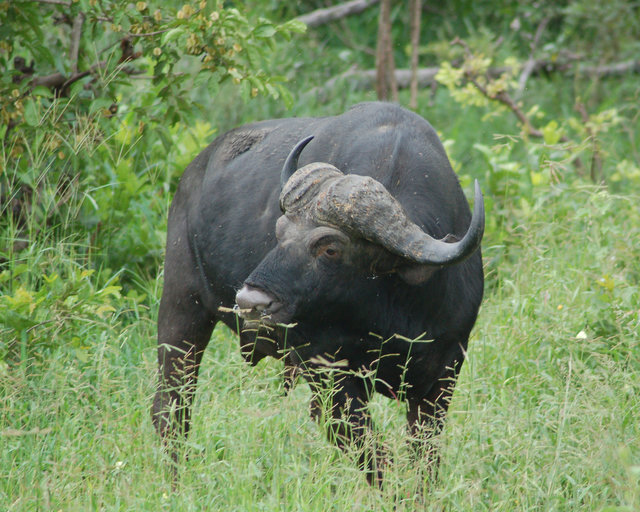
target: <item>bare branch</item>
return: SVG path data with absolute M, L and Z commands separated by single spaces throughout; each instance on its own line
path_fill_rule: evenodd
M 171 28 L 168 28 L 160 30 L 154 32 L 146 33 L 141 33 L 137 34 L 133 33 L 127 33 L 128 38 L 129 37 L 138 37 L 136 38 L 145 37 L 153 37 L 167 32 L 172 29 Z
M 77 81 L 89 75 L 95 71 L 106 67 L 108 61 L 104 60 L 95 64 L 85 71 L 81 72 L 77 72 L 68 77 L 67 77 L 61 73 L 54 73 L 49 75 L 33 78 L 31 84 L 33 87 L 38 86 L 44 86 L 54 90 L 62 90 Z
M 70 7 L 72 3 L 71 0 L 22 0 L 18 3 L 39 3 L 56 5 L 60 5 L 68 7 Z
M 81 35 L 82 35 L 82 29 L 85 18 L 85 14 L 80 11 L 74 20 L 72 29 L 70 50 L 69 51 L 69 58 L 71 62 L 71 68 L 74 73 L 77 73 L 78 69 L 78 58 Z
M 56 91 L 63 91 L 72 84 L 98 71 L 106 68 L 108 64 L 109 60 L 104 60 L 94 64 L 87 70 L 81 72 L 77 72 L 68 77 L 60 73 L 54 73 L 49 75 L 33 78 L 30 83 L 31 87 L 40 86 L 44 86 Z M 137 53 L 129 54 L 124 52 L 118 63 L 120 65 L 126 62 L 130 62 L 141 55 Z M 121 67 L 119 71 L 129 75 L 138 74 L 138 71 L 128 67 Z
M 375 56 L 376 52 L 374 48 L 373 48 L 356 43 L 357 38 L 354 35 L 349 25 L 346 21 L 346 18 L 337 19 L 340 29 L 334 31 L 335 36 L 347 47 L 364 54 L 368 55 Z
M 534 55 L 536 49 L 543 32 L 550 21 L 552 17 L 548 16 L 542 20 L 537 29 L 533 40 L 530 46 L 530 55 L 524 66 L 518 82 L 518 88 L 516 93 L 516 97 L 520 97 L 524 91 L 527 81 L 534 69 L 536 61 Z
M 577 74 L 607 76 L 634 72 L 640 74 L 640 60 L 617 63 L 601 66 L 573 66 L 572 62 L 580 57 L 568 54 L 565 61 L 558 61 L 552 62 L 545 59 L 536 60 L 533 68 L 532 76 L 543 72 L 558 71 Z M 324 95 L 340 84 L 349 83 L 353 89 L 371 89 L 375 88 L 376 70 L 362 70 L 352 67 L 347 71 L 328 80 L 321 86 L 310 90 L 309 94 Z M 417 72 L 418 88 L 424 88 L 429 87 L 435 83 L 435 76 L 440 68 L 437 67 L 429 67 L 425 68 L 418 68 Z M 406 89 L 410 87 L 411 79 L 411 69 L 395 69 L 395 78 L 399 89 Z M 490 68 L 487 72 L 489 77 L 497 77 L 510 69 L 502 66 Z
M 92 74 L 93 71 L 106 67 L 106 61 L 102 61 L 94 65 L 88 70 L 75 74 L 68 78 L 62 85 L 61 89 L 63 90 L 68 87 L 72 84 L 81 79 Z
M 598 66 L 578 66 L 577 72 L 581 74 L 590 75 L 607 76 L 619 74 L 623 74 L 631 72 L 640 73 L 640 60 L 631 60 L 623 62 Z
M 36 77 L 31 81 L 31 85 L 35 87 L 38 86 L 44 86 L 53 89 L 59 89 L 63 85 L 67 78 L 61 73 L 55 73 L 53 74 L 37 77 Z
M 375 89 L 377 70 L 359 70 L 354 66 L 347 71 L 328 80 L 321 86 L 311 89 L 305 95 L 309 95 L 313 97 L 318 97 L 321 102 L 330 94 L 332 90 L 341 84 L 348 83 L 350 87 L 356 90 L 360 90 Z M 435 76 L 438 71 L 439 67 L 430 67 L 428 68 L 422 68 L 417 70 L 418 88 L 428 87 L 435 83 Z M 396 69 L 394 75 L 398 89 L 405 89 L 409 87 L 411 78 L 411 70 L 405 69 Z
M 330 7 L 316 10 L 296 18 L 299 21 L 301 21 L 311 28 L 319 26 L 363 11 L 379 2 L 379 0 L 353 0 L 348 2 Z
M 476 88 L 481 91 L 483 95 L 490 99 L 496 100 L 505 105 L 512 111 L 523 125 L 527 134 L 537 138 L 543 138 L 543 133 L 532 125 L 532 123 L 507 92 L 503 90 L 493 96 L 487 93 L 486 89 L 482 88 L 475 79 L 470 80 Z M 566 135 L 561 138 L 562 143 L 567 141 Z
M 467 58 L 471 58 L 473 55 L 470 48 L 466 42 L 462 39 L 456 36 L 451 42 L 450 44 L 451 46 L 458 45 L 462 47 L 464 51 Z

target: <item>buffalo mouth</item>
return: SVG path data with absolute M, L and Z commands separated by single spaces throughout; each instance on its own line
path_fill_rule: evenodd
M 242 288 L 236 293 L 236 304 L 238 313 L 241 318 L 247 322 L 254 323 L 261 323 L 271 325 L 286 323 L 290 320 L 291 316 L 284 304 L 271 294 L 261 289 L 245 283 Z

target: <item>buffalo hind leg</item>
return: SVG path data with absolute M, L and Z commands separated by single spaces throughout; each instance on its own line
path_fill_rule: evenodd
M 153 405 L 153 421 L 157 430 L 169 448 L 174 463 L 178 460 L 178 448 L 174 441 L 178 441 L 188 433 L 190 424 L 190 410 L 195 391 L 199 368 L 203 353 L 209 341 L 216 320 L 202 305 L 196 295 L 191 294 L 185 299 L 178 299 L 170 292 L 164 294 L 161 302 L 158 321 L 158 373 L 159 381 Z
M 407 418 L 412 447 L 417 458 L 428 460 L 429 470 L 432 476 L 436 476 L 439 463 L 439 454 L 437 448 L 432 441 L 435 436 L 439 434 L 443 427 L 449 405 L 451 400 L 462 361 L 456 361 L 453 367 L 448 368 L 431 389 L 426 396 L 408 399 L 408 407 Z
M 383 451 L 375 446 L 371 419 L 367 409 L 367 405 L 369 397 L 365 383 L 361 378 L 345 377 L 330 383 L 324 378 L 320 380 L 314 378 L 312 384 L 314 395 L 311 405 L 311 414 L 314 419 L 321 422 L 324 412 L 324 422 L 328 438 L 342 450 L 346 452 L 352 448 L 356 450 L 359 466 L 366 474 L 367 481 L 371 484 L 382 485 L 383 469 L 386 459 Z

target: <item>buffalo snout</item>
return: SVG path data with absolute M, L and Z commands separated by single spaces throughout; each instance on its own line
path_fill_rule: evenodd
M 248 320 L 255 320 L 271 316 L 275 314 L 282 308 L 282 304 L 277 301 L 273 296 L 264 291 L 246 284 L 236 293 L 236 303 L 239 309 L 240 316 Z

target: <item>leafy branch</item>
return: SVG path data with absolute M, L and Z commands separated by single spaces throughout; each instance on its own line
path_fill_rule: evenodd
M 116 77 L 137 74 L 149 74 L 156 84 L 166 81 L 166 94 L 180 94 L 186 79 L 183 71 L 175 72 L 175 67 L 190 59 L 189 76 L 207 76 L 217 83 L 229 80 L 242 87 L 246 98 L 260 94 L 291 101 L 290 95 L 283 84 L 284 78 L 271 76 L 262 68 L 263 63 L 269 61 L 269 53 L 274 47 L 274 39 L 278 37 L 289 39 L 293 33 L 305 31 L 304 24 L 295 20 L 277 25 L 264 18 L 251 20 L 237 8 L 225 7 L 221 1 L 213 2 L 186 3 L 180 8 L 168 7 L 162 2 L 129 1 L 75 3 L 59 0 L 36 0 L 0 4 L 0 22 L 5 28 L 0 34 L 0 62 L 7 69 L 13 63 L 13 71 L 0 78 L 0 121 L 11 129 L 24 121 L 24 102 L 31 98 L 34 88 L 45 87 L 57 98 L 72 96 L 71 86 L 78 82 L 96 98 L 105 97 L 115 100 L 114 87 L 95 86 L 95 78 L 105 72 Z M 92 48 L 99 41 L 108 41 L 109 55 L 99 60 Z M 48 47 L 68 47 L 67 58 L 60 66 L 60 59 Z M 58 40 L 47 46 L 40 44 L 46 33 L 58 34 Z M 69 27 L 68 31 L 54 31 L 46 28 L 61 24 Z M 136 67 L 122 66 L 138 59 Z M 75 98 L 88 96 L 75 91 Z
M 192 91 L 202 84 L 213 91 L 225 80 L 239 88 L 246 100 L 260 94 L 291 103 L 284 77 L 271 75 L 268 68 L 276 43 L 306 29 L 300 21 L 275 23 L 263 17 L 249 16 L 242 8 L 230 7 L 217 0 L 189 2 L 176 6 L 162 1 L 92 0 L 68 1 L 38 0 L 0 3 L 0 66 L 5 72 L 0 74 L 0 227 L 10 226 L 14 235 L 0 246 L 0 264 L 29 245 L 27 241 L 57 225 L 70 226 L 72 232 L 80 224 L 91 233 L 86 238 L 90 250 L 95 246 L 110 246 L 111 257 L 124 246 L 131 262 L 131 246 L 139 248 L 138 261 L 148 260 L 159 246 L 152 229 L 139 230 L 133 242 L 108 244 L 126 234 L 115 233 L 114 226 L 136 214 L 146 220 L 158 197 L 153 182 L 157 162 L 167 162 L 167 182 L 174 185 L 179 165 L 167 155 L 176 153 L 175 142 L 184 132 L 199 133 L 198 143 L 204 143 L 214 130 L 211 126 L 199 127 L 203 109 Z
M 541 128 L 534 123 L 533 118 L 540 110 L 535 106 L 528 113 L 524 111 L 521 102 L 515 100 L 511 92 L 523 84 L 535 68 L 535 60 L 531 56 L 524 67 L 519 81 L 514 80 L 521 67 L 515 60 L 508 59 L 503 68 L 491 68 L 491 59 L 473 53 L 465 41 L 457 38 L 450 44 L 462 47 L 464 51 L 464 57 L 461 63 L 455 67 L 445 61 L 436 74 L 435 79 L 445 85 L 456 100 L 464 104 L 479 106 L 487 106 L 491 101 L 504 107 L 516 117 L 526 138 L 542 139 L 545 148 L 554 148 L 558 150 L 557 155 L 566 154 L 564 161 L 571 162 L 579 174 L 583 174 L 584 167 L 580 155 L 586 148 L 591 147 L 591 159 L 589 176 L 593 182 L 602 181 L 603 149 L 599 141 L 599 136 L 620 121 L 616 111 L 611 110 L 589 115 L 584 104 L 580 101 L 576 102 L 575 109 L 580 115 L 580 119 L 569 119 L 568 124 L 573 133 L 571 137 L 567 134 L 569 130 L 553 120 Z M 538 29 L 532 47 L 533 52 L 540 33 L 546 24 L 544 19 Z M 554 164 L 550 159 L 543 163 L 551 168 Z M 558 177 L 557 173 L 552 170 L 552 174 Z M 499 75 L 496 69 L 501 69 Z
M 470 83 L 487 99 L 499 102 L 511 110 L 523 126 L 526 134 L 538 138 L 544 138 L 543 132 L 534 126 L 529 118 L 525 114 L 508 92 L 507 89 L 514 73 L 513 70 L 505 71 L 498 79 L 494 79 L 488 76 L 488 66 L 485 70 L 480 66 L 474 64 L 477 59 L 472 52 L 466 42 L 459 38 L 455 38 L 451 44 L 460 46 L 464 49 L 467 63 L 473 63 L 468 66 L 463 66 L 463 76 Z M 563 135 L 560 139 L 561 142 L 568 142 L 568 138 Z

